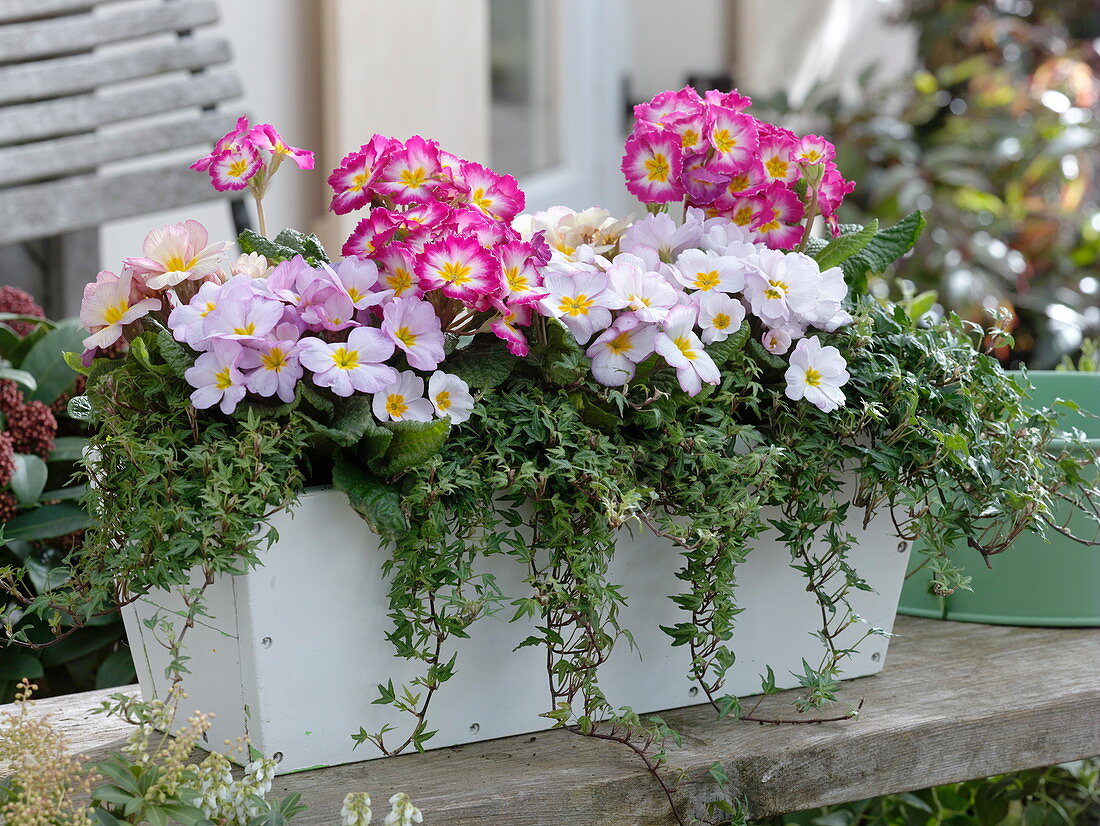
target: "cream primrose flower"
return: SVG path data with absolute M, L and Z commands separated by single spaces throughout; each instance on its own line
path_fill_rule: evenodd
M 392 796 L 389 800 L 391 811 L 386 817 L 384 821 L 385 826 L 411 826 L 411 824 L 423 822 L 423 816 L 419 809 L 413 805 L 407 794 L 399 793 Z
M 540 301 L 545 314 L 561 320 L 570 330 L 580 345 L 586 344 L 595 332 L 606 329 L 611 323 L 611 309 L 621 309 L 624 305 L 623 299 L 607 289 L 608 280 L 606 275 L 590 267 L 571 272 L 549 271 L 545 274 L 543 288 L 549 295 Z
M 341 810 L 341 826 L 369 826 L 372 818 L 371 799 L 369 793 L 353 792 L 345 796 Z
M 530 241 L 537 232 L 544 231 L 544 239 L 552 251 L 559 253 L 565 260 L 574 260 L 578 248 L 583 245 L 588 246 L 597 254 L 602 254 L 612 249 L 629 224 L 629 219 L 617 220 L 605 209 L 594 207 L 578 212 L 564 206 L 554 206 L 545 211 L 517 216 L 512 225 L 524 241 Z
M 722 292 L 708 291 L 692 293 L 692 297 L 698 309 L 698 326 L 702 331 L 701 340 L 706 344 L 723 341 L 740 328 L 746 316 L 746 312 L 740 300 Z
M 606 273 L 609 283 L 608 290 L 643 322 L 659 322 L 667 316 L 669 310 L 678 304 L 677 291 L 658 273 L 650 271 L 642 259 L 629 253 L 622 253 L 615 258 Z
M 239 255 L 230 268 L 230 277 L 238 275 L 246 275 L 252 278 L 265 278 L 273 268 L 268 262 L 266 257 L 255 252 Z
M 599 335 L 586 351 L 586 355 L 592 360 L 591 369 L 595 380 L 605 386 L 623 386 L 635 377 L 637 364 L 653 353 L 657 329 L 654 324 L 643 323 L 635 313 L 625 313 L 617 318 L 612 326 Z
M 793 321 L 804 323 L 811 321 L 816 313 L 822 289 L 822 279 L 820 270 L 815 260 L 801 253 L 787 253 L 777 250 L 763 249 L 749 259 L 746 274 L 745 294 L 753 313 L 771 327 Z
M 156 291 L 172 287 L 188 280 L 201 280 L 218 272 L 228 242 L 219 242 L 208 245 L 209 236 L 205 227 L 196 220 L 187 221 L 151 231 L 147 236 L 143 244 L 144 257 L 125 259 L 124 263 L 131 267 L 147 291 Z
M 832 412 L 845 404 L 845 398 L 841 389 L 851 377 L 846 369 L 846 362 L 834 346 L 822 346 L 816 335 L 799 340 L 790 358 L 790 365 L 785 374 L 786 383 L 785 396 L 796 401 L 804 398 L 824 412 Z
M 694 248 L 690 249 L 683 252 L 678 256 L 672 269 L 673 275 L 680 284 L 686 288 L 701 291 L 716 291 L 726 293 L 741 292 L 745 286 L 746 260 Z
M 436 415 L 440 418 L 449 417 L 454 424 L 465 422 L 470 418 L 474 403 L 473 398 L 465 381 L 454 375 L 436 371 L 431 376 L 428 383 L 428 397 L 435 410 Z
M 395 380 L 373 396 L 372 409 L 378 421 L 430 421 L 433 417 L 433 403 L 424 397 L 424 381 L 411 370 L 401 372 Z
M 682 390 L 692 396 L 700 392 L 703 383 L 716 384 L 720 381 L 720 372 L 712 359 L 704 350 L 702 342 L 694 332 L 697 312 L 695 307 L 681 305 L 670 311 L 655 338 L 655 349 L 677 372 L 677 378 Z
M 80 321 L 90 335 L 82 341 L 86 351 L 110 346 L 123 337 L 125 326 L 162 307 L 159 299 L 147 298 L 133 302 L 133 272 L 125 268 L 120 277 L 106 271 L 98 273 L 96 282 L 89 284 L 85 287 L 80 313 Z

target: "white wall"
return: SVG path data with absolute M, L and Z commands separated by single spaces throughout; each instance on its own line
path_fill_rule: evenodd
M 222 22 L 209 30 L 229 39 L 234 51 L 234 66 L 246 90 L 242 101 L 226 105 L 226 111 L 248 114 L 256 122 L 271 122 L 291 144 L 320 152 L 321 144 L 319 32 L 320 0 L 221 0 Z M 100 229 L 101 253 L 100 268 L 117 271 L 122 258 L 140 255 L 141 243 L 149 229 L 192 218 L 205 223 L 213 239 L 229 239 L 235 236 L 227 202 L 213 202 L 106 224 Z M 325 168 L 321 162 L 314 172 L 300 172 L 291 164 L 283 165 L 264 204 L 270 228 L 289 226 L 309 228 L 323 210 Z M 199 155 L 189 152 L 180 162 L 185 164 Z
M 729 57 L 727 15 L 735 4 L 729 0 L 630 0 L 627 23 L 630 28 L 630 64 L 632 94 L 643 101 L 664 90 L 682 88 L 689 75 L 725 73 L 728 69 Z

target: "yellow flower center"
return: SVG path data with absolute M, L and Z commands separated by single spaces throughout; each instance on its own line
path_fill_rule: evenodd
M 607 344 L 608 348 L 614 355 L 622 355 L 630 349 L 632 345 L 630 331 L 625 331 L 620 333 Z
M 778 156 L 774 156 L 765 163 L 766 170 L 771 178 L 781 178 L 786 176 L 789 165 L 789 163 Z
M 804 155 L 805 161 L 809 163 L 815 163 L 823 157 L 823 153 L 816 149 L 812 149 L 805 152 Z
M 353 303 L 357 302 L 366 297 L 365 294 L 360 292 L 357 288 L 353 287 L 349 287 L 346 291 L 349 297 Z
M 239 326 L 234 328 L 234 333 L 240 335 L 247 335 L 252 336 L 255 332 L 255 322 L 248 322 L 245 326 Z
M 743 206 L 734 212 L 732 219 L 734 223 L 740 226 L 746 226 L 751 223 L 754 217 L 754 212 L 751 206 Z
M 594 304 L 594 300 L 583 293 L 574 297 L 568 296 L 563 297 L 559 306 L 559 310 L 564 314 L 574 317 L 581 315 L 587 315 Z
M 518 265 L 505 269 L 505 276 L 507 284 L 510 290 L 514 292 L 524 292 L 529 290 L 529 283 L 527 279 L 521 275 Z
M 409 408 L 404 396 L 400 394 L 388 394 L 385 407 L 387 413 L 394 418 L 400 418 Z
M 727 191 L 731 194 L 736 194 L 748 188 L 749 184 L 749 178 L 748 173 L 743 172 L 734 176 L 730 181 L 727 187 Z
M 456 285 L 462 285 L 470 281 L 470 274 L 472 269 L 469 265 L 458 262 L 450 261 L 443 265 L 438 272 L 440 276 L 445 280 Z
M 718 313 L 712 319 L 712 325 L 715 329 L 724 330 L 730 326 L 731 320 L 727 314 L 723 313 Z
M 128 301 L 122 299 L 118 304 L 108 307 L 105 311 L 103 317 L 107 325 L 113 325 L 119 323 L 121 319 L 129 309 Z
M 671 171 L 670 165 L 665 155 L 661 153 L 656 153 L 653 157 L 645 161 L 645 165 L 647 172 L 647 178 L 651 181 L 656 181 L 662 183 L 667 181 Z
M 248 168 L 248 160 L 242 158 L 230 164 L 227 173 L 230 177 L 240 177 L 244 175 Z
M 687 129 L 682 135 L 682 147 L 687 148 L 694 146 L 699 142 L 700 136 L 699 132 L 693 129 Z
M 715 148 L 721 153 L 727 153 L 738 146 L 738 140 L 731 134 L 728 129 L 720 129 L 714 131 L 712 137 Z
M 415 346 L 417 339 L 417 335 L 412 332 L 406 325 L 397 329 L 394 333 L 395 338 L 406 347 L 411 347 Z
M 261 360 L 263 368 L 270 371 L 279 372 L 287 366 L 288 362 L 286 354 L 281 348 L 273 347 L 268 353 L 262 356 Z
M 334 351 L 332 356 L 335 366 L 344 370 L 353 370 L 359 365 L 358 351 L 351 351 L 342 346 Z
M 369 173 L 361 173 L 353 176 L 351 186 L 349 187 L 349 191 L 358 192 L 363 189 L 369 179 Z
M 435 407 L 441 412 L 445 411 L 450 408 L 451 404 L 452 404 L 449 391 L 440 391 L 435 397 Z
M 401 182 L 407 187 L 413 189 L 418 189 L 424 186 L 428 178 L 426 170 L 422 167 L 418 167 L 414 169 L 406 169 L 401 172 Z
M 216 308 L 216 302 L 209 301 L 205 303 L 204 307 L 199 316 L 204 318 L 211 312 Z
M 690 360 L 694 360 L 697 358 L 697 354 L 693 348 L 689 339 L 683 336 L 680 336 L 672 341 L 675 345 L 686 358 Z
M 773 220 L 766 223 L 759 227 L 757 231 L 760 232 L 768 232 L 777 230 L 780 226 L 778 220 Z
M 719 273 L 715 270 L 704 272 L 697 272 L 694 283 L 695 288 L 705 291 L 710 290 L 718 286 L 720 280 Z
M 805 380 L 806 384 L 813 387 L 819 387 L 822 383 L 822 374 L 816 369 L 812 367 L 808 367 L 805 372 Z
M 402 268 L 398 268 L 394 273 L 386 276 L 385 281 L 388 286 L 395 291 L 396 296 L 400 297 L 404 292 L 410 289 L 413 285 L 413 279 L 412 274 L 409 270 Z
M 231 372 L 229 367 L 226 367 L 215 374 L 215 387 L 220 390 L 224 390 L 230 388 L 233 384 L 231 376 Z
M 491 209 L 493 202 L 491 198 L 487 197 L 484 188 L 476 188 L 471 195 L 471 202 L 481 210 L 487 212 Z

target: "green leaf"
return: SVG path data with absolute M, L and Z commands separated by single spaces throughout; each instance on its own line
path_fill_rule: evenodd
M 336 405 L 332 428 L 343 436 L 337 442 L 343 446 L 350 446 L 359 442 L 368 431 L 379 430 L 377 423 L 372 410 L 372 403 L 369 397 L 361 395 L 356 395 L 340 402 Z
M 102 808 L 95 808 L 90 812 L 94 822 L 100 826 L 123 826 L 122 822 Z
M 95 789 L 92 796 L 93 801 L 108 803 L 117 806 L 124 806 L 132 800 L 134 795 L 123 790 L 114 785 L 104 784 Z
M 11 360 L 11 355 L 19 345 L 21 338 L 8 326 L 0 323 L 0 358 Z
M 867 278 L 869 274 L 883 272 L 892 264 L 912 249 L 924 228 L 926 221 L 922 213 L 918 210 L 907 216 L 894 226 L 883 230 L 879 230 L 861 251 L 844 261 L 842 265 L 851 293 L 855 295 L 866 294 L 868 289 Z
M 0 648 L 0 681 L 8 681 L 17 682 L 25 678 L 30 679 L 38 679 L 44 675 L 43 665 L 37 657 L 28 652 L 9 647 Z
M 275 240 L 269 239 L 251 230 L 244 230 L 238 238 L 238 244 L 242 252 L 247 253 L 255 252 L 265 257 L 270 264 L 276 264 L 301 255 L 309 266 L 316 266 L 321 263 L 328 263 L 328 258 L 316 237 L 305 236 L 300 233 L 295 234 L 299 239 L 294 242 L 303 248 L 280 242 L 292 239 L 284 231 Z
M 738 353 L 743 350 L 751 332 L 750 325 L 746 320 L 738 329 L 724 340 L 707 345 L 704 349 L 719 366 L 728 362 Z
M 77 436 L 65 436 L 56 438 L 53 451 L 49 457 L 49 461 L 75 461 L 80 459 L 89 440 L 85 437 Z
M 925 291 L 915 296 L 908 304 L 907 308 L 907 313 L 913 324 L 917 324 L 923 316 L 931 310 L 937 301 L 938 296 L 936 291 Z
M 27 396 L 29 400 L 36 400 L 50 404 L 73 386 L 77 375 L 67 362 L 64 355 L 67 351 L 80 351 L 83 347 L 83 340 L 86 334 L 78 319 L 66 319 L 33 346 L 22 361 L 20 367 L 36 376 L 37 388 Z
M 427 422 L 405 421 L 385 423 L 384 427 L 393 433 L 393 437 L 382 460 L 374 466 L 382 475 L 391 475 L 425 463 L 438 453 L 449 435 L 451 424 L 449 419 L 440 419 Z
M 130 344 L 129 353 L 132 358 L 143 367 L 151 372 L 158 374 L 166 374 L 171 372 L 171 368 L 165 364 L 153 364 L 150 351 L 143 335 L 131 341 Z M 156 341 L 155 336 L 152 340 Z
M 157 335 L 157 344 L 161 357 L 168 366 L 173 375 L 182 380 L 185 376 L 185 371 L 194 365 L 195 360 L 181 344 L 175 340 L 167 329 L 161 329 Z
M 750 355 L 756 360 L 773 369 L 779 370 L 788 368 L 788 364 L 784 359 L 769 352 L 763 347 L 762 343 L 754 338 L 749 341 L 747 349 Z
M 86 529 L 90 524 L 90 519 L 83 509 L 71 503 L 63 502 L 41 507 L 18 515 L 4 525 L 4 537 L 8 540 L 22 539 L 27 540 L 36 540 L 63 536 L 76 531 Z
M 830 241 L 816 257 L 821 271 L 838 266 L 864 249 L 876 234 L 879 226 L 877 219 L 873 219 L 870 223 L 853 233 L 843 235 Z
M 20 507 L 27 507 L 38 501 L 40 495 L 44 490 L 48 475 L 48 466 L 38 455 L 14 454 L 15 469 L 10 482 L 12 490 Z
M 93 627 L 85 628 L 43 649 L 41 656 L 43 665 L 48 668 L 67 663 L 95 652 L 107 646 L 115 644 L 125 632 L 116 624 L 109 626 Z
M 381 481 L 368 470 L 353 462 L 341 453 L 336 456 L 333 472 L 333 486 L 346 494 L 352 507 L 359 513 L 375 532 L 381 536 L 391 538 L 406 530 L 405 518 L 400 506 L 400 496 L 395 488 Z
M 95 689 L 101 689 L 129 685 L 137 678 L 131 654 L 128 648 L 121 648 L 106 657 L 100 665 L 96 674 Z
M 62 354 L 66 364 L 76 373 L 87 376 L 90 372 L 90 366 L 85 366 L 82 359 L 82 354 L 77 352 L 67 351 Z
M 46 330 L 52 329 L 55 326 L 53 321 L 35 316 L 4 312 L 0 314 L 0 323 L 23 322 L 29 323 L 37 325 Z
M 10 367 L 0 367 L 0 380 L 11 380 L 22 386 L 25 394 L 33 393 L 37 388 L 37 382 L 33 374 L 27 371 Z
M 313 234 L 307 235 L 296 230 L 288 228 L 280 232 L 274 239 L 274 243 L 295 250 L 304 256 L 309 264 L 314 266 L 318 263 L 330 263 L 330 259 L 319 239 Z
M 90 402 L 87 396 L 82 395 L 80 396 L 75 396 L 68 401 L 67 410 L 69 417 L 75 420 L 90 423 L 94 421 L 94 412 Z
M 508 378 L 517 362 L 517 358 L 508 351 L 505 343 L 496 337 L 476 336 L 468 346 L 455 351 L 446 361 L 447 369 L 467 383 L 472 390 L 486 391 L 501 384 Z

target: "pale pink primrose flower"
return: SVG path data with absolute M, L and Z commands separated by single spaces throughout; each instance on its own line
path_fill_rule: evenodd
M 635 377 L 637 364 L 653 353 L 657 329 L 656 325 L 644 323 L 634 314 L 626 313 L 618 317 L 613 325 L 601 333 L 586 350 L 586 354 L 592 361 L 591 368 L 593 376 L 597 382 L 605 386 L 623 386 Z
M 318 282 L 317 284 L 306 289 L 299 304 L 300 316 L 301 320 L 312 327 L 330 331 L 340 331 L 356 325 L 354 305 L 350 297 L 334 285 Z
M 100 272 L 95 282 L 85 287 L 80 313 L 80 321 L 90 335 L 82 341 L 86 350 L 109 347 L 123 337 L 125 327 L 151 312 L 160 309 L 161 303 L 158 299 L 148 298 L 133 302 L 133 273 L 126 268 L 120 277 L 106 271 Z
M 372 401 L 372 408 L 375 415 L 380 421 L 418 421 L 425 422 L 433 419 L 433 403 L 424 397 L 424 381 L 412 371 L 402 371 L 396 378 L 375 394 Z
M 258 124 L 249 131 L 249 140 L 256 146 L 269 152 L 275 157 L 289 157 L 301 170 L 310 170 L 314 168 L 315 158 L 313 152 L 288 145 L 271 124 Z
M 381 330 L 397 347 L 403 351 L 410 366 L 420 370 L 432 370 L 443 360 L 445 339 L 434 306 L 428 302 L 412 297 L 393 300 L 384 306 Z
M 665 214 L 646 215 L 625 231 L 620 241 L 620 251 L 636 255 L 644 260 L 649 268 L 655 270 L 660 262 L 672 263 L 680 253 L 687 249 L 698 246 L 702 238 L 702 225 L 698 222 L 688 222 L 678 226 L 669 215 Z
M 702 291 L 714 291 L 728 293 L 739 292 L 745 288 L 745 260 L 734 257 L 696 249 L 689 249 L 680 254 L 676 260 L 673 270 L 674 276 L 680 284 L 687 288 Z
M 264 278 L 274 269 L 268 262 L 266 257 L 255 252 L 246 254 L 241 254 L 230 267 L 230 276 L 241 275 L 246 275 L 252 278 Z
M 381 304 L 393 296 L 393 289 L 378 289 L 379 274 L 377 265 L 373 260 L 353 257 L 344 259 L 333 268 L 327 265 L 322 265 L 328 273 L 333 282 L 350 300 L 355 308 L 360 310 Z
M 454 425 L 467 421 L 470 417 L 474 405 L 474 401 L 466 382 L 454 375 L 436 371 L 431 376 L 428 383 L 428 398 L 435 410 L 436 415 L 440 418 L 449 417 Z
M 200 355 L 193 366 L 186 370 L 185 379 L 195 389 L 191 395 L 191 402 L 198 409 L 207 409 L 219 403 L 223 413 L 230 415 L 246 394 L 245 377 L 238 368 L 244 351 L 239 342 L 230 340 L 220 339 L 212 342 L 210 350 Z
M 245 375 L 245 384 L 248 390 L 264 397 L 275 395 L 286 404 L 292 402 L 295 397 L 295 389 L 304 372 L 298 358 L 298 342 L 296 336 L 290 339 L 259 342 L 244 350 L 239 365 L 243 369 L 252 371 Z
M 842 326 L 844 316 L 840 316 L 842 304 L 848 293 L 848 287 L 845 281 L 842 269 L 838 267 L 832 267 L 822 272 L 817 299 L 816 307 L 805 316 L 807 321 L 823 329 L 828 329 L 825 325 L 832 323 L 834 319 L 838 322 L 836 326 Z
M 698 310 L 698 326 L 702 331 L 701 340 L 706 344 L 723 341 L 740 328 L 746 316 L 745 308 L 740 301 L 725 293 L 712 291 L 694 293 L 693 297 Z
M 197 221 L 189 220 L 150 231 L 143 243 L 143 257 L 127 259 L 123 262 L 133 269 L 145 289 L 149 291 L 157 291 L 176 286 L 186 280 L 202 280 L 218 272 L 225 251 L 228 246 L 227 241 L 208 244 L 209 236 L 204 226 Z
M 645 322 L 655 322 L 663 320 L 670 309 L 678 304 L 677 291 L 659 273 L 650 271 L 642 259 L 629 253 L 621 253 L 613 261 L 606 273 L 608 280 L 608 291 L 623 307 L 633 310 L 639 320 Z
M 769 353 L 779 356 L 786 354 L 790 348 L 792 341 L 791 335 L 785 330 L 781 328 L 775 328 L 764 332 L 762 338 L 762 345 Z
M 540 303 L 544 314 L 560 319 L 570 330 L 580 345 L 587 343 L 595 332 L 605 329 L 612 323 L 611 310 L 623 308 L 623 299 L 607 290 L 608 282 L 606 275 L 595 271 L 570 274 L 550 271 L 544 275 L 544 285 L 548 294 Z
M 257 294 L 254 289 L 254 280 L 241 274 L 223 285 L 218 295 L 215 309 L 204 316 L 201 334 L 207 338 L 254 340 L 262 338 L 272 331 L 282 318 L 285 306 L 280 302 Z
M 696 308 L 682 305 L 672 310 L 660 328 L 655 339 L 655 351 L 662 356 L 669 365 L 676 369 L 678 382 L 682 390 L 692 396 L 700 392 L 703 383 L 716 384 L 721 380 L 718 367 L 704 349 L 702 342 L 695 333 Z
M 836 347 L 822 346 L 818 338 L 815 336 L 799 340 L 790 358 L 790 365 L 785 374 L 786 384 L 785 394 L 789 399 L 797 401 L 804 398 L 824 412 L 830 412 L 844 405 L 845 399 L 842 388 L 850 378 L 845 361 Z
M 680 136 L 673 132 L 654 129 L 646 129 L 627 140 L 621 166 L 627 182 L 627 189 L 644 203 L 663 203 L 682 200 L 685 192 L 679 180 L 684 163 Z
M 331 388 L 332 393 L 346 398 L 356 392 L 373 394 L 380 392 L 397 378 L 397 370 L 384 363 L 394 354 L 394 343 L 378 329 L 369 327 L 359 327 L 351 330 L 347 342 L 328 343 L 319 338 L 307 337 L 299 342 L 299 359 L 302 365 L 313 372 L 313 382 L 319 386 Z
M 199 350 L 206 336 L 203 330 L 204 319 L 216 309 L 220 294 L 223 285 L 213 282 L 205 282 L 187 304 L 179 304 L 172 309 L 168 319 L 168 326 L 176 340 L 187 344 L 194 349 Z

